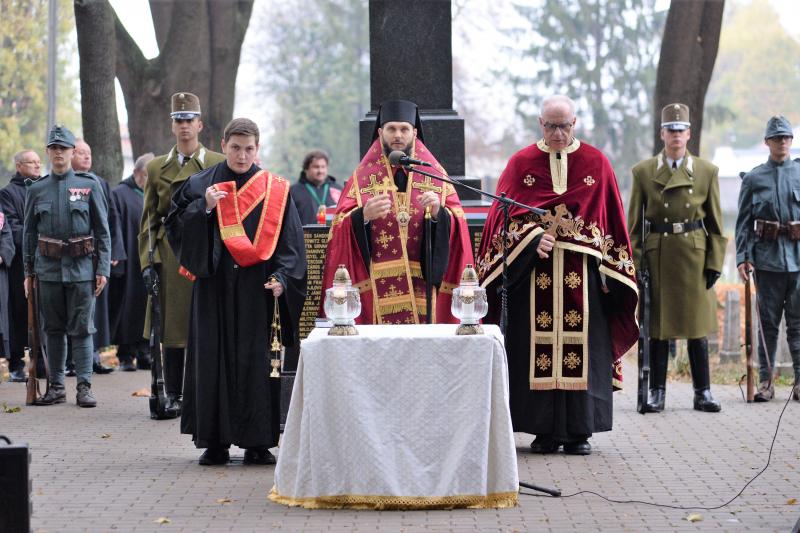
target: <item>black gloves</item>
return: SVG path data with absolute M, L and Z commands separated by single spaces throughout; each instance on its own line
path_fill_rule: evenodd
M 706 288 L 711 289 L 719 278 L 721 273 L 711 270 L 707 269 L 705 270 L 706 284 Z

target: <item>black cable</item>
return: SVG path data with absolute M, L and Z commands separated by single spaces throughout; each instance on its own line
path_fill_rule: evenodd
M 584 494 L 591 494 L 612 503 L 627 504 L 640 504 L 680 510 L 716 510 L 727 506 L 741 496 L 748 486 L 766 471 L 770 464 L 773 450 L 779 430 L 783 415 L 791 400 L 793 395 L 793 388 L 798 384 L 796 380 L 793 386 L 779 416 L 776 427 L 770 447 L 766 465 L 746 483 L 738 493 L 725 503 L 715 506 L 710 507 L 694 506 L 682 506 L 637 500 L 621 500 L 610 498 L 596 492 L 588 490 L 583 490 L 570 494 L 560 496 L 560 498 L 569 498 Z M 547 496 L 536 494 L 524 493 L 520 491 L 521 495 L 546 498 L 551 498 L 554 496 Z

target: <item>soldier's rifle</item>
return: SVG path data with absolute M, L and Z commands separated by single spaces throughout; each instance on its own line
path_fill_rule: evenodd
M 754 402 L 755 388 L 755 380 L 753 362 L 754 364 L 752 334 L 752 313 L 751 290 L 751 281 L 750 279 L 751 273 L 748 272 L 745 281 L 745 344 L 746 366 L 746 378 L 747 382 L 746 389 L 746 400 L 748 404 Z M 747 264 L 747 257 L 745 257 L 745 263 Z
M 27 298 L 28 326 L 28 345 L 29 365 L 28 376 L 26 386 L 26 405 L 33 405 L 42 396 L 39 391 L 39 381 L 40 377 L 44 378 L 46 382 L 45 395 L 49 389 L 49 366 L 46 359 L 42 355 L 42 348 L 40 334 L 39 305 L 38 292 L 38 278 L 34 275 L 29 277 L 30 282 Z M 40 358 L 44 364 L 45 376 L 39 376 L 37 370 Z
M 648 223 L 645 217 L 646 204 L 643 202 L 641 216 L 640 268 L 637 272 L 637 281 L 639 288 L 639 308 L 638 312 L 639 328 L 638 355 L 638 378 L 637 401 L 637 411 L 642 414 L 647 413 L 647 406 L 649 387 L 650 361 L 650 275 L 645 253 L 645 241 L 648 231 Z
M 151 361 L 151 394 L 149 399 L 150 417 L 159 420 L 163 419 L 174 418 L 178 415 L 172 410 L 167 408 L 168 403 L 164 375 L 164 367 L 162 343 L 159 277 L 155 268 L 154 255 L 155 251 L 151 235 L 151 228 L 148 219 L 148 256 L 150 277 L 146 281 L 150 307 L 150 328 L 149 349 Z

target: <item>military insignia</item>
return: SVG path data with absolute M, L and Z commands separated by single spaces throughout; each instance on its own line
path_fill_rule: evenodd
M 531 185 L 532 187 L 535 182 L 535 178 L 531 175 L 529 174 L 525 176 L 524 180 L 523 180 L 526 185 L 530 187 Z
M 70 195 L 68 200 L 72 202 L 79 201 L 87 201 L 89 196 L 91 192 L 91 188 L 69 188 L 68 191 Z
M 596 182 L 596 180 L 591 176 L 589 175 L 585 177 L 583 181 L 587 186 L 591 186 L 595 184 Z

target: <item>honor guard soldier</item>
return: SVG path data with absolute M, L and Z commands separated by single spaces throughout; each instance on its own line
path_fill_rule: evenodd
M 693 409 L 708 412 L 719 412 L 722 406 L 711 396 L 707 334 L 717 330 L 715 293 L 711 289 L 721 273 L 727 239 L 723 236 L 717 167 L 689 153 L 686 147 L 691 135 L 688 105 L 673 103 L 662 108 L 661 138 L 665 148 L 656 156 L 638 163 L 632 170 L 633 180 L 628 215 L 628 226 L 637 269 L 642 267 L 642 250 L 650 272 L 651 288 L 650 334 L 651 366 L 648 412 L 664 411 L 669 339 L 688 339 L 688 352 L 694 389 Z M 645 242 L 641 242 L 642 210 L 649 229 Z
M 167 154 L 155 157 L 147 166 L 148 179 L 144 188 L 144 195 L 142 221 L 138 237 L 140 261 L 145 282 L 150 286 L 151 270 L 156 269 L 160 283 L 161 327 L 164 362 L 164 377 L 168 402 L 167 411 L 178 416 L 180 412 L 183 380 L 184 356 L 188 335 L 192 285 L 191 281 L 179 273 L 180 266 L 167 241 L 163 222 L 169 211 L 172 194 L 192 175 L 225 160 L 223 154 L 206 149 L 199 141 L 199 134 L 202 130 L 200 101 L 196 95 L 186 92 L 172 94 L 170 116 L 176 143 Z M 148 312 L 143 337 L 150 338 L 150 306 Z M 150 257 L 151 246 L 153 250 L 152 263 Z
M 64 381 L 67 338 L 69 334 L 77 376 L 77 404 L 82 407 L 95 407 L 97 402 L 91 390 L 93 334 L 95 330 L 93 319 L 95 299 L 106 285 L 110 269 L 110 237 L 107 219 L 108 205 L 100 184 L 92 175 L 74 171 L 71 166 L 72 153 L 75 147 L 75 137 L 66 127 L 55 125 L 48 135 L 47 152 L 53 172 L 28 186 L 25 206 L 23 236 L 23 261 L 25 272 L 25 293 L 29 294 L 34 281 L 38 283 L 40 310 L 42 314 L 50 372 L 49 391 L 35 402 L 38 406 L 66 402 Z
M 793 363 L 795 382 L 792 393 L 794 400 L 800 401 L 800 244 L 800 162 L 789 157 L 794 134 L 788 121 L 784 116 L 774 116 L 768 120 L 765 135 L 765 143 L 769 149 L 770 154 L 767 162 L 756 167 L 744 175 L 739 197 L 736 233 L 737 265 L 741 277 L 745 281 L 754 269 L 759 303 L 759 317 L 765 340 L 759 344 L 759 389 L 754 398 L 758 402 L 767 402 L 775 396 L 772 380 L 780 321 L 785 314 L 787 339 Z

